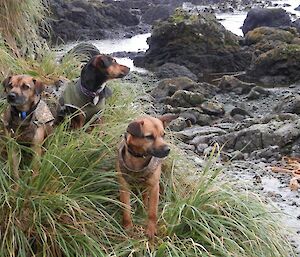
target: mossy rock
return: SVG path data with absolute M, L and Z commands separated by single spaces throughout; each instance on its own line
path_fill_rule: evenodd
M 290 31 L 280 29 L 276 28 L 266 27 L 260 27 L 255 29 L 248 32 L 245 37 L 245 41 L 247 45 L 257 44 L 258 43 L 262 41 L 279 41 L 287 43 L 291 43 L 296 36 L 297 36 L 297 32 L 292 30 Z
M 300 44 L 284 44 L 269 51 L 260 55 L 253 64 L 248 72 L 251 77 L 258 78 L 262 82 L 266 84 L 270 84 L 274 83 L 280 85 L 293 83 L 300 80 Z

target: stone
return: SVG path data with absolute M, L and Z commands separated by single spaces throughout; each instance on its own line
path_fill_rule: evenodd
M 184 140 L 190 140 L 194 138 L 196 136 L 201 136 L 205 135 L 214 134 L 219 135 L 226 134 L 226 131 L 216 127 L 204 126 L 194 126 L 190 128 L 186 128 L 186 129 L 182 131 L 177 133 L 177 135 L 178 137 L 183 139 Z
M 267 27 L 273 27 L 290 26 L 291 22 L 289 15 L 284 9 L 280 8 L 274 8 L 270 9 L 264 8 L 252 8 L 248 13 L 246 18 L 243 24 L 242 29 L 242 30 L 245 36 L 249 30 L 250 31 L 258 27 L 266 26 Z
M 202 93 L 196 93 L 184 90 L 178 90 L 170 97 L 165 98 L 164 101 L 165 103 L 170 105 L 174 107 L 195 107 L 200 106 L 201 102 L 202 104 L 205 99 Z
M 234 92 L 238 94 L 245 94 L 250 92 L 253 87 L 255 87 L 255 85 L 254 83 L 250 83 L 244 82 L 233 76 L 225 75 L 221 78 L 221 79 L 218 85 L 218 86 L 222 93 L 223 92 Z
M 182 65 L 180 65 L 173 63 L 166 63 L 161 66 L 160 66 L 156 69 L 155 73 L 158 77 L 159 78 L 167 78 L 182 77 L 186 77 L 192 80 L 197 81 L 198 79 L 196 75 L 189 70 L 189 69 Z
M 201 104 L 201 109 L 202 109 L 204 113 L 211 115 L 219 116 L 224 114 L 225 113 L 223 104 L 220 103 L 216 101 L 210 100 L 208 100 Z

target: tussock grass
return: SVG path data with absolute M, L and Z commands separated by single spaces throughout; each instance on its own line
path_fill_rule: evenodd
M 41 57 L 37 60 L 29 57 L 25 58 L 19 58 L 12 54 L 10 50 L 5 43 L 3 37 L 2 39 L 0 34 L 0 79 L 1 81 L 7 76 L 11 74 L 28 74 L 40 79 L 46 83 L 51 83 L 61 77 L 73 79 L 79 76 L 82 64 L 86 57 L 72 53 L 67 54 L 62 58 L 60 62 L 56 58 L 55 52 L 48 50 L 45 51 Z
M 47 0 L 0 0 L 0 25 L 1 29 L 0 31 L 5 40 L 7 45 L 10 49 L 16 56 L 36 54 L 39 50 L 43 50 L 46 45 L 43 45 L 40 41 L 41 38 L 38 35 L 38 29 L 43 22 L 43 18 L 47 13 Z
M 0 227 L 0 253 L 5 256 L 110 256 L 200 256 L 279 257 L 290 256 L 291 249 L 278 223 L 258 197 L 249 193 L 236 192 L 230 185 L 220 181 L 219 176 L 221 171 L 216 166 L 216 153 L 209 156 L 206 168 L 200 172 L 186 159 L 184 154 L 175 148 L 164 169 L 162 181 L 163 192 L 160 203 L 159 234 L 154 242 L 150 242 L 143 236 L 143 228 L 146 215 L 140 200 L 133 196 L 132 203 L 134 213 L 133 218 L 136 225 L 134 231 L 125 232 L 120 225 L 122 206 L 118 199 L 118 186 L 115 176 L 116 147 L 129 121 L 141 114 L 142 107 L 136 102 L 141 90 L 138 86 L 127 83 L 113 82 L 114 95 L 109 101 L 103 114 L 104 124 L 87 134 L 84 129 L 70 132 L 66 130 L 67 124 L 60 126 L 45 144 L 46 150 L 40 161 L 41 168 L 38 177 L 33 177 L 29 162 L 20 165 L 20 179 L 16 182 L 12 175 L 11 161 L 4 159 L 0 162 L 0 217 L 2 221 Z M 10 141 L 4 145 L 8 149 L 19 146 L 10 139 L 2 139 Z M 22 146 L 23 151 L 30 151 Z

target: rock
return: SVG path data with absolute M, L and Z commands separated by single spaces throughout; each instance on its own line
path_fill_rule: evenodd
M 48 2 L 52 13 L 52 18 L 48 20 L 52 30 L 51 40 L 54 42 L 57 40 L 61 39 L 66 42 L 71 41 L 91 39 L 102 39 L 107 33 L 111 33 L 112 29 L 119 29 L 120 31 L 127 26 L 135 26 L 139 24 L 139 20 L 137 16 L 133 15 L 128 9 L 123 9 L 115 4 L 110 4 L 104 5 L 103 3 L 94 1 L 95 2 L 76 0 L 72 1 L 52 0 Z
M 290 84 L 296 82 L 300 79 L 300 45 L 289 44 L 291 45 L 283 45 L 260 55 L 253 63 L 250 68 L 247 72 L 247 76 L 250 78 L 255 79 L 262 83 L 266 85 L 283 85 Z
M 201 108 L 204 112 L 205 113 L 210 114 L 208 115 L 213 115 L 218 116 L 223 115 L 225 113 L 224 109 L 223 104 L 220 103 L 216 101 L 210 100 L 208 100 L 201 104 Z
M 244 82 L 240 80 L 233 76 L 226 75 L 224 76 L 223 76 L 218 85 L 219 89 L 223 92 L 234 92 L 238 94 L 245 94 L 250 92 L 253 87 L 255 87 L 255 85 L 254 83 L 250 83 Z
M 250 93 L 247 96 L 246 95 L 247 99 L 252 100 L 258 99 L 263 96 L 267 96 L 270 95 L 270 91 L 266 89 L 259 86 L 255 86 L 255 87 L 251 89 Z
M 146 12 L 142 15 L 142 21 L 147 24 L 153 25 L 155 21 L 161 20 L 165 20 L 173 13 L 175 8 L 174 8 L 169 5 L 155 5 L 157 6 L 152 6 L 148 8 Z
M 291 22 L 289 15 L 284 9 L 280 8 L 264 9 L 266 8 L 254 8 L 249 11 L 242 27 L 243 32 L 245 36 L 249 30 L 250 31 L 258 27 L 266 26 L 267 27 L 273 27 L 290 26 Z
M 170 122 L 169 127 L 172 131 L 178 132 L 181 131 L 187 127 L 188 127 L 187 123 L 185 118 L 181 117 L 178 118 Z
M 250 64 L 251 58 L 251 53 L 244 50 L 240 47 L 239 42 L 240 38 L 234 34 L 228 31 L 217 21 L 215 16 L 207 13 L 191 14 L 181 10 L 177 10 L 174 15 L 170 17 L 167 21 L 159 22 L 154 25 L 152 36 L 148 40 L 149 48 L 146 52 L 142 62 L 139 57 L 138 63 L 151 70 L 168 62 L 174 63 L 185 66 L 199 78 L 203 80 L 208 74 L 213 73 L 240 71 L 245 69 Z M 135 59 L 133 63 L 137 64 Z
M 281 100 L 278 105 L 277 104 L 274 108 L 274 112 L 279 113 L 287 113 L 300 114 L 300 95 L 290 95 L 282 99 Z
M 211 134 L 220 135 L 224 134 L 227 132 L 217 127 L 203 126 L 194 126 L 190 128 L 188 128 L 176 134 L 179 138 L 180 138 L 186 141 L 193 139 L 196 136 L 202 136 Z
M 258 27 L 248 32 L 245 36 L 245 43 L 246 45 L 250 45 L 259 43 L 264 44 L 268 43 L 271 44 L 270 40 L 271 41 L 278 41 L 286 43 L 291 43 L 293 40 L 297 35 L 295 31 L 269 27 Z M 271 48 L 275 48 L 273 47 L 271 46 Z
M 174 107 L 195 107 L 200 106 L 201 103 L 205 100 L 204 95 L 200 93 L 196 93 L 184 90 L 178 90 L 170 97 L 166 97 L 164 100 L 165 103 L 170 105 Z
M 100 52 L 98 48 L 92 44 L 90 43 L 79 43 L 70 50 L 67 52 L 77 56 L 83 55 L 87 57 L 89 59 L 96 55 L 100 54 Z
M 203 95 L 205 97 L 212 97 L 215 93 L 216 95 L 217 88 L 213 85 L 206 83 L 197 83 L 194 81 L 186 77 L 177 77 L 179 78 L 165 79 L 164 79 L 158 82 L 157 86 L 150 92 L 151 96 L 155 98 L 157 101 L 162 100 L 167 97 L 171 97 L 176 91 L 181 90 L 191 91 L 195 93 L 199 93 Z
M 204 152 L 206 148 L 207 149 L 209 147 L 208 144 L 198 144 L 196 148 L 197 153 L 201 153 L 200 154 Z
M 238 107 L 234 107 L 230 112 L 230 114 L 229 112 L 230 116 L 235 117 L 233 116 L 239 115 L 244 117 L 249 116 L 247 117 L 252 117 L 252 115 L 247 111 L 243 109 Z
M 292 26 L 296 28 L 299 34 L 300 32 L 300 18 L 296 19 L 292 24 Z
M 167 78 L 182 77 L 186 77 L 191 79 L 192 80 L 197 81 L 197 76 L 184 66 L 173 63 L 166 63 L 156 69 L 155 73 L 158 77 L 159 78 Z
M 299 6 L 294 9 L 294 10 L 299 11 L 300 11 L 300 4 Z

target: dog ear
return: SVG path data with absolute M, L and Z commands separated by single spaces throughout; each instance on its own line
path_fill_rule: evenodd
M 158 117 L 159 121 L 160 119 L 163 124 L 164 128 L 166 128 L 171 121 L 179 117 L 179 115 L 177 114 L 168 114 Z
M 6 77 L 2 83 L 2 84 L 3 85 L 5 92 L 10 82 L 12 76 L 8 76 L 7 79 Z
M 34 79 L 33 78 L 33 82 L 35 86 L 35 91 L 36 95 L 38 95 L 42 93 L 45 87 L 43 83 L 41 81 Z
M 130 123 L 127 128 L 127 133 L 128 133 L 136 137 L 143 137 L 142 127 L 144 123 L 144 121 L 140 121 L 140 122 L 135 121 L 131 123 Z
M 92 62 L 95 67 L 98 68 L 106 68 L 110 66 L 112 62 L 112 58 L 108 57 L 110 56 L 100 55 L 96 55 L 98 56 L 92 57 L 94 58 L 93 62 Z

